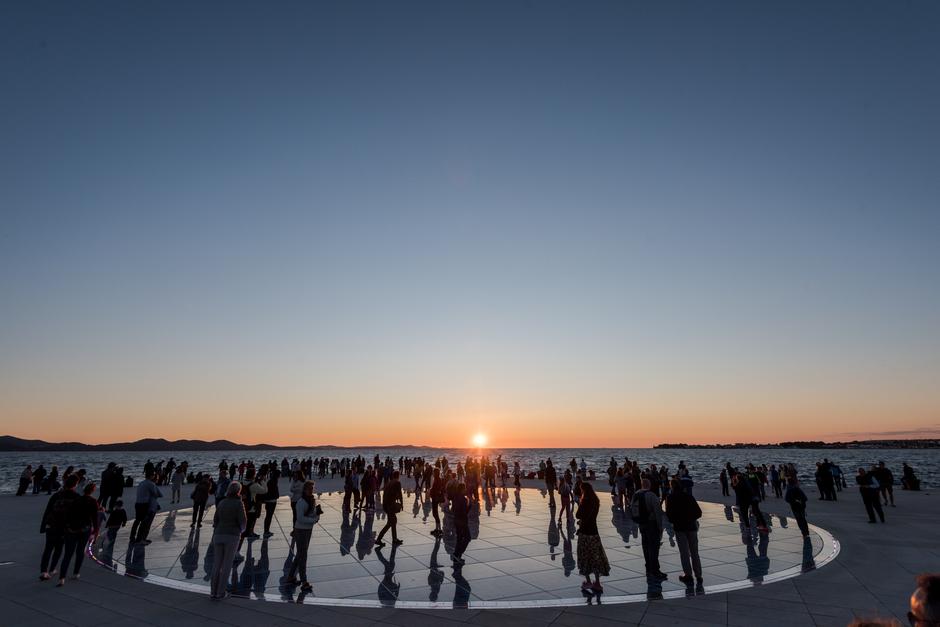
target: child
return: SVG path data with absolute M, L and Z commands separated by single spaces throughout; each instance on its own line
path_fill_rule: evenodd
M 120 528 L 126 526 L 127 520 L 127 515 L 123 507 L 123 499 L 118 499 L 113 510 L 111 512 L 106 523 L 107 529 L 107 539 L 113 543 Z

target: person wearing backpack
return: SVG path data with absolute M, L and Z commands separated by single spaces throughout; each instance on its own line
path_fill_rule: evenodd
M 666 515 L 673 528 L 684 574 L 678 580 L 690 587 L 693 582 L 693 572 L 695 584 L 699 587 L 703 587 L 703 577 L 698 548 L 698 520 L 703 515 L 700 507 L 691 493 L 683 490 L 678 479 L 672 479 L 672 488 L 666 502 Z
M 650 488 L 650 480 L 647 476 L 641 479 L 641 489 L 635 493 L 631 502 L 631 517 L 638 526 L 641 534 L 647 577 L 662 580 L 669 579 L 667 575 L 660 570 L 659 555 L 663 529 L 663 514 L 659 497 Z
M 79 478 L 73 475 L 66 480 L 62 489 L 54 493 L 50 498 L 44 511 L 40 527 L 40 533 L 45 535 L 45 545 L 42 555 L 40 581 L 47 581 L 57 572 L 56 567 L 62 555 L 64 545 L 67 522 L 67 513 L 72 502 L 80 497 L 74 490 Z

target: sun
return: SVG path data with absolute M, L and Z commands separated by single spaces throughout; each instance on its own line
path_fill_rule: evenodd
M 473 444 L 478 448 L 483 448 L 487 443 L 487 436 L 483 433 L 476 433 L 472 439 Z

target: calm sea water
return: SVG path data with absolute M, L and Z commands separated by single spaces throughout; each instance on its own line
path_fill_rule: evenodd
M 940 450 L 858 449 L 835 450 L 831 449 L 684 449 L 488 449 L 485 453 L 494 458 L 500 454 L 511 464 L 518 460 L 524 471 L 536 470 L 540 459 L 550 458 L 557 464 L 565 465 L 573 458 L 584 459 L 588 467 L 603 475 L 613 455 L 621 464 L 624 457 L 646 464 L 654 463 L 674 469 L 684 460 L 696 481 L 703 483 L 717 483 L 720 470 L 727 460 L 739 467 L 749 462 L 770 464 L 795 463 L 803 479 L 810 478 L 816 462 L 826 458 L 838 463 L 849 476 L 858 468 L 883 460 L 900 481 L 902 463 L 906 462 L 913 467 L 925 486 L 936 486 L 940 480 Z M 108 463 L 112 461 L 125 468 L 124 474 L 139 479 L 147 459 L 155 463 L 172 457 L 178 462 L 186 460 L 193 471 L 216 471 L 222 458 L 229 462 L 253 459 L 256 463 L 307 456 L 350 457 L 360 454 L 369 459 L 378 453 L 381 457 L 420 456 L 430 460 L 442 455 L 453 461 L 479 453 L 474 449 L 412 448 L 408 449 L 383 448 L 379 449 L 309 449 L 254 451 L 139 452 L 113 452 L 0 453 L 0 493 L 15 492 L 21 472 L 28 463 L 35 468 L 40 462 L 48 469 L 57 464 L 61 473 L 68 465 L 86 469 L 90 477 L 97 480 Z

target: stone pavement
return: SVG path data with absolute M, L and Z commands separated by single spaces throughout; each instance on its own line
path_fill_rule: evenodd
M 239 599 L 218 603 L 191 592 L 164 588 L 116 575 L 87 559 L 80 582 L 69 581 L 62 589 L 38 581 L 38 566 L 43 540 L 37 529 L 46 496 L 0 496 L 4 534 L 0 538 L 0 623 L 7 625 L 192 625 L 209 623 L 239 625 L 311 624 L 316 625 L 432 625 L 436 627 L 461 624 L 522 626 L 551 624 L 562 626 L 621 624 L 648 625 L 844 625 L 857 616 L 886 616 L 904 620 L 915 574 L 940 569 L 940 538 L 936 532 L 938 507 L 931 493 L 895 492 L 898 508 L 887 508 L 888 524 L 869 525 L 856 489 L 848 489 L 836 503 L 818 502 L 810 491 L 809 521 L 831 532 L 841 544 L 841 554 L 826 567 L 787 580 L 748 589 L 683 599 L 660 600 L 641 603 L 560 608 L 436 610 L 333 608 Z M 702 502 L 731 503 L 712 486 L 698 485 L 695 494 Z M 763 508 L 770 513 L 788 515 L 786 504 L 771 497 Z M 324 491 L 339 486 L 328 479 L 317 486 Z

